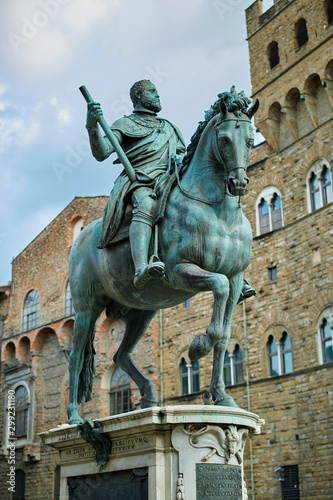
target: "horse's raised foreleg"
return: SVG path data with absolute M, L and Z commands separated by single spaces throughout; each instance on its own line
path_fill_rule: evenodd
M 192 263 L 184 263 L 176 265 L 171 274 L 173 284 L 178 287 L 186 290 L 198 292 L 208 291 L 212 291 L 214 299 L 213 311 L 211 321 L 206 331 L 206 335 L 200 334 L 194 338 L 189 349 L 189 356 L 192 362 L 208 354 L 222 337 L 222 328 L 225 309 L 229 293 L 229 280 L 225 275 L 207 271 Z
M 223 379 L 223 369 L 225 354 L 226 350 L 227 350 L 230 337 L 230 330 L 232 317 L 243 286 L 243 273 L 241 273 L 229 280 L 230 288 L 229 297 L 226 305 L 223 323 L 223 333 L 222 338 L 218 341 L 214 347 L 213 367 L 211 385 L 211 392 L 216 405 L 236 407 L 238 406 L 235 402 L 233 398 L 225 393 L 225 385 Z
M 126 324 L 126 330 L 121 344 L 113 359 L 133 380 L 139 388 L 142 397 L 141 402 L 141 408 L 146 408 L 158 405 L 158 400 L 155 393 L 152 381 L 146 378 L 136 366 L 133 361 L 133 352 L 134 348 L 145 332 L 148 327 L 150 322 L 156 313 L 156 311 L 138 310 L 132 309 L 127 313 L 125 318 Z
M 92 344 L 93 340 L 95 323 L 101 311 L 94 311 L 90 313 L 84 312 L 80 312 L 76 314 L 74 328 L 73 347 L 70 355 L 69 366 L 69 403 L 67 409 L 67 413 L 69 420 L 68 424 L 76 424 L 83 421 L 79 414 L 79 408 L 78 404 L 87 393 L 83 385 L 90 385 L 92 382 L 92 378 L 89 380 L 89 368 L 88 364 L 92 367 L 93 359 L 93 348 Z

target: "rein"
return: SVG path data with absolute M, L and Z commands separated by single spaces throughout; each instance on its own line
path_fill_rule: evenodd
M 224 195 L 222 199 L 218 201 L 211 201 L 200 198 L 192 195 L 182 188 L 180 181 L 179 175 L 178 166 L 179 165 L 175 164 L 175 172 L 178 186 L 182 194 L 186 197 L 195 201 L 211 206 L 211 205 L 220 204 L 224 201 L 226 195 L 231 196 L 233 196 L 227 192 L 227 183 L 226 178 L 224 182 L 225 184 L 225 190 Z
M 189 193 L 181 186 L 180 181 L 179 175 L 178 166 L 175 161 L 175 172 L 178 186 L 182 194 L 188 198 L 201 203 L 211 206 L 211 205 L 222 204 L 226 196 L 233 197 L 235 195 L 230 194 L 227 190 L 227 179 L 225 178 L 224 182 L 225 188 L 223 196 L 220 200 L 212 201 L 194 196 Z M 215 142 L 218 140 L 216 139 L 217 133 L 217 127 L 223 122 L 232 121 L 236 121 L 236 128 L 240 127 L 239 122 L 241 121 L 249 123 L 249 120 L 238 118 L 229 118 L 216 123 L 214 128 L 216 133 L 215 138 Z M 246 168 L 242 167 L 236 167 L 229 170 L 225 169 L 227 173 L 232 170 L 237 170 L 242 169 L 246 172 Z M 219 153 L 218 155 L 218 159 L 222 165 L 223 163 L 222 159 Z M 239 206 L 240 204 L 240 194 L 239 196 Z

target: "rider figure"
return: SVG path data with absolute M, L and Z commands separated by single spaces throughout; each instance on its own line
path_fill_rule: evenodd
M 162 194 L 169 179 L 173 163 L 178 155 L 184 155 L 186 149 L 183 137 L 179 129 L 167 120 L 158 118 L 157 114 L 161 109 L 160 99 L 155 85 L 148 80 L 142 80 L 135 83 L 130 90 L 130 95 L 134 108 L 133 113 L 118 120 L 111 126 L 111 130 L 117 138 L 133 167 L 136 174 L 136 181 L 132 184 L 124 170 L 116 181 L 104 213 L 102 233 L 100 248 L 108 246 L 115 235 L 123 217 L 126 206 L 126 200 L 131 199 L 133 207 L 133 215 L 129 233 L 132 256 L 135 268 L 134 284 L 138 289 L 145 285 L 150 278 L 160 278 L 164 276 L 164 263 L 158 260 L 148 264 L 148 250 L 152 232 L 152 228 L 155 223 L 158 209 L 158 200 Z M 98 161 L 102 161 L 109 157 L 114 150 L 109 140 L 102 135 L 97 123 L 102 113 L 99 103 L 88 103 L 87 126 L 91 148 L 93 155 Z M 121 163 L 118 159 L 113 163 Z

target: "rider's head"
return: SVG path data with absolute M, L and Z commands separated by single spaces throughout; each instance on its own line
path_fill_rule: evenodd
M 145 109 L 157 113 L 162 109 L 161 106 L 159 96 L 156 88 L 154 84 L 148 80 L 141 80 L 133 84 L 130 90 L 130 97 L 133 103 L 135 110 L 143 110 Z

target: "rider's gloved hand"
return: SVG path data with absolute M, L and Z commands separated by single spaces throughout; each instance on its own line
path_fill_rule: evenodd
M 90 102 L 88 105 L 87 117 L 86 126 L 87 129 L 93 129 L 97 127 L 98 119 L 102 116 L 103 116 L 102 110 L 99 103 L 94 102 Z

